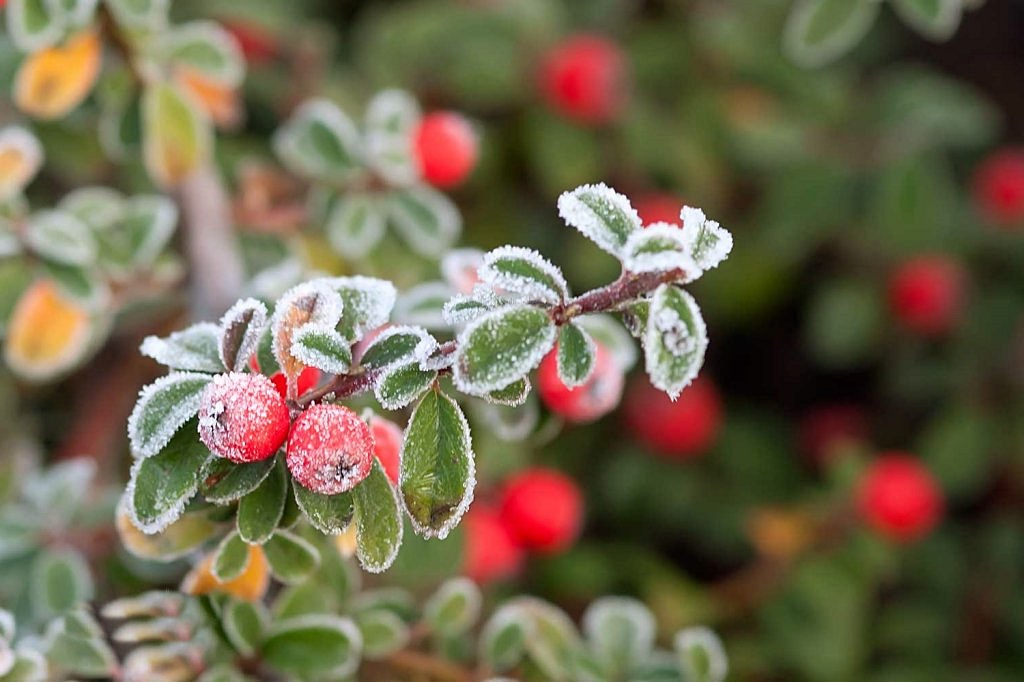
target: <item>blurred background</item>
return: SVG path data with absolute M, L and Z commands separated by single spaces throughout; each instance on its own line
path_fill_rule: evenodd
M 699 207 L 735 234 L 733 255 L 693 287 L 709 327 L 710 345 L 702 378 L 672 404 L 633 370 L 619 408 L 592 424 L 575 424 L 539 399 L 495 430 L 492 414 L 474 419 L 480 483 L 475 506 L 501 515 L 510 478 L 538 467 L 564 472 L 578 485 L 584 509 L 581 535 L 509 560 L 492 556 L 502 533 L 472 515 L 448 541 L 428 543 L 408 534 L 396 567 L 377 581 L 420 589 L 463 570 L 486 582 L 492 595 L 531 592 L 576 612 L 601 593 L 637 595 L 654 610 L 664 633 L 697 622 L 717 628 L 731 659 L 730 679 L 891 682 L 1007 682 L 1024 679 L 1024 156 L 1015 147 L 1024 132 L 1024 1 L 958 1 L 954 25 L 928 24 L 912 12 L 951 4 L 942 0 L 879 3 L 864 28 L 840 28 L 852 0 L 798 37 L 792 0 L 565 0 L 267 1 L 177 0 L 172 16 L 222 20 L 239 41 L 248 62 L 241 117 L 217 137 L 216 160 L 232 195 L 249 277 L 288 261 L 309 269 L 387 277 L 402 289 L 439 276 L 438 266 L 389 235 L 367 258 L 346 258 L 313 220 L 271 220 L 245 212 L 247 192 L 273 192 L 259 171 L 274 163 L 268 139 L 299 101 L 314 95 L 333 100 L 358 120 L 375 91 L 406 88 L 427 112 L 452 109 L 470 121 L 479 142 L 479 160 L 465 182 L 448 192 L 464 216 L 460 245 L 489 249 L 507 243 L 533 247 L 564 268 L 575 292 L 614 280 L 619 265 L 560 221 L 554 204 L 561 191 L 602 181 L 630 197 L 645 222 L 677 222 L 683 204 Z M 96 519 L 75 518 L 100 594 L 125 594 L 144 584 L 176 585 L 188 564 L 148 565 L 120 551 L 108 516 L 129 464 L 123 426 L 139 388 L 159 371 L 136 351 L 141 336 L 177 329 L 188 318 L 183 287 L 112 318 L 112 332 L 88 363 L 58 381 L 39 386 L 0 372 L 0 420 L 4 449 L 0 499 L 15 499 L 26 463 L 91 453 L 111 494 L 88 498 Z M 47 166 L 27 192 L 34 206 L 48 206 L 75 186 L 109 183 L 128 192 L 150 190 L 129 122 L 115 125 L 121 160 L 110 161 L 110 134 L 100 134 L 116 84 L 102 82 L 90 101 L 59 122 L 33 124 L 47 152 Z M 0 262 L 0 318 L 7 319 L 33 274 L 16 258 Z M 16 603 L 25 565 L 3 559 L 11 522 L 0 526 L 0 603 Z M 0 81 L 10 83 L 21 55 L 0 43 Z M 538 503 L 542 518 L 558 517 L 554 495 Z M 0 115 L 18 120 L 8 102 Z

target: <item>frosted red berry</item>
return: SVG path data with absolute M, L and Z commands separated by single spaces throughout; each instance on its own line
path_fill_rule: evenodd
M 662 222 L 677 225 L 681 223 L 680 215 L 684 204 L 683 200 L 671 194 L 665 193 L 652 193 L 639 196 L 632 202 L 641 220 L 642 225 L 646 227 L 654 223 Z
M 703 454 L 715 443 L 720 430 L 724 411 L 719 393 L 711 381 L 701 375 L 673 401 L 667 395 L 650 384 L 646 377 L 639 378 L 631 384 L 624 400 L 624 412 L 627 426 L 635 438 L 654 453 L 673 459 L 686 459 Z
M 561 473 L 550 469 L 533 468 L 521 472 L 506 483 L 502 492 L 499 510 L 502 522 L 515 540 L 525 548 L 542 553 L 557 553 L 569 547 L 579 535 L 583 519 L 583 501 L 581 492 L 573 480 Z
M 894 271 L 889 282 L 889 300 L 892 311 L 899 322 L 911 331 L 924 336 L 935 336 L 945 334 L 957 325 L 963 312 L 965 289 L 964 273 L 957 262 L 947 257 L 927 255 L 918 257 L 903 263 Z
M 400 468 L 400 453 L 403 440 L 403 430 L 395 423 L 375 415 L 370 421 L 370 427 L 374 443 L 374 454 L 381 464 L 388 477 L 394 484 L 398 484 Z
M 502 522 L 497 510 L 480 502 L 475 502 L 466 515 L 462 525 L 465 529 L 465 546 L 462 573 L 478 583 L 484 584 L 511 577 L 519 571 L 524 561 L 525 551 Z
M 869 431 L 867 415 L 861 407 L 849 404 L 829 404 L 813 408 L 805 414 L 800 423 L 799 432 L 801 452 L 812 462 L 819 464 L 825 463 L 844 444 L 863 442 L 867 439 Z
M 619 46 L 607 38 L 597 35 L 583 34 L 569 38 L 549 51 L 543 59 L 540 74 L 540 85 L 543 97 L 554 110 L 571 119 L 586 125 L 599 125 L 608 123 L 617 118 L 623 108 L 625 99 L 627 69 L 625 59 Z
M 557 348 L 546 355 L 538 368 L 537 379 L 538 394 L 544 404 L 553 412 L 574 423 L 585 423 L 593 421 L 613 411 L 621 400 L 624 384 L 624 373 L 609 350 L 597 342 L 593 369 L 589 378 L 582 385 L 572 388 L 567 387 L 559 377 L 557 366 Z
M 476 164 L 478 153 L 478 143 L 476 134 L 468 121 L 458 113 L 446 111 L 438 111 L 426 115 L 419 124 L 414 135 L 414 144 L 422 175 L 427 182 L 439 188 L 450 188 L 461 184 L 470 173 Z
M 288 407 L 270 379 L 260 374 L 230 373 L 216 376 L 201 395 L 198 427 L 200 440 L 216 455 L 238 463 L 259 461 L 273 456 L 287 438 L 290 418 Z
M 367 477 L 371 469 L 374 450 L 373 436 L 368 425 L 351 409 L 340 405 L 320 404 L 307 409 L 295 420 L 288 442 L 286 460 L 288 468 L 296 482 L 310 490 L 325 495 L 335 495 L 350 490 Z
M 859 513 L 864 520 L 881 535 L 898 542 L 908 542 L 921 538 L 934 528 L 941 518 L 944 505 L 943 495 L 935 479 L 925 466 L 917 458 L 902 452 L 886 452 L 880 454 L 863 475 L 856 492 L 856 504 Z
M 980 211 L 990 222 L 1002 225 L 1024 225 L 1024 149 L 1007 149 L 992 154 L 976 170 L 974 180 L 974 197 Z
M 297 395 L 300 396 L 316 387 L 319 383 L 321 377 L 321 373 L 317 368 L 311 367 L 306 367 L 299 375 L 297 382 Z M 271 380 L 283 398 L 287 398 L 287 380 L 282 372 L 277 372 L 271 378 Z

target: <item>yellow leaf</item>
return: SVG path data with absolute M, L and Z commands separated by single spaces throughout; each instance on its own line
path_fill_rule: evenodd
M 227 593 L 241 600 L 254 601 L 262 599 L 269 587 L 269 576 L 268 565 L 262 547 L 255 545 L 249 545 L 249 562 L 241 575 L 230 581 L 222 582 L 213 575 L 212 568 L 215 557 L 214 551 L 210 553 L 183 579 L 181 591 L 194 595 L 200 595 L 216 592 Z
M 53 377 L 75 366 L 88 351 L 92 327 L 91 318 L 86 311 L 62 295 L 51 280 L 42 279 L 36 281 L 23 292 L 14 309 L 7 331 L 5 349 L 5 358 L 9 366 L 19 375 L 29 379 L 42 381 Z
M 20 109 L 37 118 L 52 119 L 62 116 L 79 105 L 91 91 L 100 72 L 102 49 L 101 42 L 95 30 L 88 29 L 70 38 L 64 45 L 47 48 L 31 54 L 21 65 L 14 79 L 14 101 Z
M 0 130 L 0 201 L 4 201 L 21 192 L 36 174 L 42 162 L 43 152 L 38 140 L 24 128 L 12 126 Z
M 148 171 L 155 182 L 164 187 L 175 187 L 207 160 L 211 145 L 211 133 L 209 118 L 197 105 L 176 86 L 165 83 L 150 85 L 144 93 L 142 106 L 144 131 L 143 144 L 144 161 Z
M 230 128 L 240 124 L 242 113 L 241 102 L 237 88 L 229 86 L 208 77 L 196 70 L 186 67 L 179 67 L 175 72 L 175 77 L 178 84 L 191 95 L 195 101 L 199 103 L 216 125 L 225 128 Z

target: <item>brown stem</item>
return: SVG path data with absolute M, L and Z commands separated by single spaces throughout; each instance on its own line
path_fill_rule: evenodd
M 406 649 L 398 651 L 392 654 L 378 664 L 372 664 L 371 667 L 377 665 L 393 670 L 402 670 L 415 674 L 417 679 L 453 682 L 473 682 L 474 676 L 472 672 L 461 666 L 441 659 L 426 653 Z

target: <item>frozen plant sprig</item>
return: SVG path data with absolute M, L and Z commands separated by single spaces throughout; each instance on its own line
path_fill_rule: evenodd
M 664 225 L 645 231 L 627 198 L 603 185 L 588 185 L 563 194 L 558 203 L 562 218 L 622 262 L 622 275 L 605 286 L 573 296 L 560 269 L 533 250 L 506 246 L 484 254 L 463 251 L 443 268 L 455 287 L 472 287 L 471 295 L 456 294 L 444 305 L 454 338 L 442 340 L 420 325 L 390 325 L 398 295 L 390 281 L 358 276 L 314 279 L 290 289 L 267 310 L 257 301 L 241 301 L 216 325 L 201 323 L 164 339 L 147 339 L 143 351 L 172 368 L 172 373 L 144 389 L 130 424 L 136 462 L 123 504 L 127 517 L 144 533 L 174 532 L 177 523 L 204 521 L 215 525 L 214 537 L 236 532 L 266 545 L 271 574 L 295 580 L 295 566 L 282 566 L 282 544 L 299 553 L 292 531 L 303 516 L 317 529 L 349 529 L 364 567 L 375 572 L 388 568 L 402 541 L 403 515 L 422 536 L 444 538 L 458 523 L 473 499 L 475 466 L 470 428 L 460 403 L 448 394 L 446 378 L 462 396 L 514 407 L 529 393 L 531 373 L 558 344 L 558 372 L 564 384 L 578 387 L 593 371 L 597 340 L 627 335 L 608 315 L 621 315 L 640 342 L 651 382 L 674 398 L 693 380 L 702 365 L 707 344 L 706 327 L 694 298 L 680 287 L 726 259 L 732 245 L 731 235 L 697 209 L 683 209 L 681 228 Z M 349 443 L 330 442 L 331 424 L 320 429 L 318 480 L 346 480 L 341 495 L 307 490 L 291 468 L 299 465 L 288 441 L 267 459 L 236 464 L 210 453 L 197 437 L 196 407 L 214 375 L 248 370 L 281 377 L 280 385 L 293 419 L 309 408 L 372 392 L 383 411 L 413 408 L 404 433 L 397 481 L 388 480 L 380 466 L 369 466 Z M 216 419 L 239 403 L 241 428 L 259 436 L 242 397 L 219 406 Z M 239 504 L 233 514 L 213 514 L 188 502 L 198 495 L 214 505 Z M 312 387 L 299 385 L 311 368 L 321 376 Z M 225 560 L 232 542 L 222 541 L 213 561 Z M 337 433 L 363 428 L 351 423 Z M 317 562 L 313 556 L 304 565 L 310 570 Z

